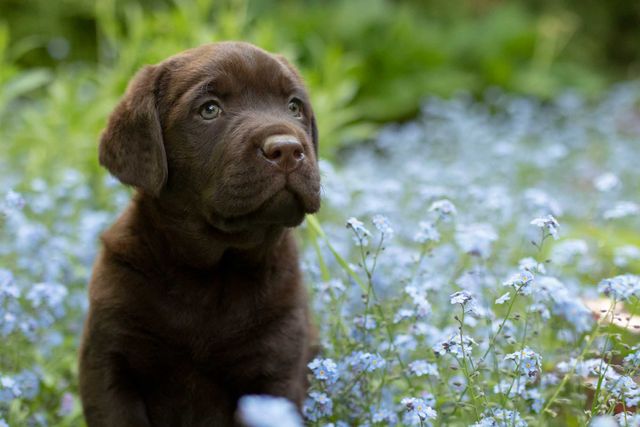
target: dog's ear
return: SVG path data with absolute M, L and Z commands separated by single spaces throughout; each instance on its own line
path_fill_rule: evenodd
M 124 96 L 109 117 L 108 125 L 101 135 L 99 151 L 99 162 L 124 184 L 130 185 L 157 197 L 168 179 L 168 169 L 159 116 L 157 108 L 157 87 L 161 72 L 160 66 L 146 66 L 138 72 L 130 83 Z

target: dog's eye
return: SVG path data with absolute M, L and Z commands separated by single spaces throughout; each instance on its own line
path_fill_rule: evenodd
M 201 106 L 199 112 L 202 118 L 206 120 L 212 120 L 216 118 L 220 115 L 222 111 L 220 107 L 217 103 L 213 101 L 209 101 Z
M 289 110 L 292 115 L 297 118 L 301 118 L 303 110 L 301 101 L 295 98 L 289 102 L 288 107 Z

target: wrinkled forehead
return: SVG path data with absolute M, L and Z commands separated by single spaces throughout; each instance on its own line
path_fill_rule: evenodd
M 211 93 L 220 98 L 254 96 L 263 97 L 271 95 L 286 97 L 296 93 L 304 93 L 304 89 L 299 77 L 285 62 L 258 48 L 242 43 L 220 43 L 189 50 L 168 60 L 166 66 L 169 75 L 165 93 L 167 98 L 175 105 L 206 93 Z

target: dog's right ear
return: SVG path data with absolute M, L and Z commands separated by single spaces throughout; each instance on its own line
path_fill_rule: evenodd
M 168 169 L 159 116 L 157 108 L 157 88 L 162 66 L 146 66 L 138 72 L 130 83 L 124 96 L 109 117 L 108 125 L 101 135 L 99 151 L 99 162 L 124 184 L 130 185 L 157 197 L 168 179 Z

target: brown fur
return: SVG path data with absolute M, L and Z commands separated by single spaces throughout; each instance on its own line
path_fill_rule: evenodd
M 225 42 L 189 50 L 139 72 L 111 116 L 100 143 L 100 162 L 124 183 L 136 187 L 137 192 L 126 211 L 102 237 L 104 248 L 95 264 L 89 290 L 90 306 L 80 351 L 80 392 L 88 426 L 235 426 L 233 416 L 238 398 L 246 393 L 285 396 L 300 405 L 306 391 L 305 368 L 311 344 L 306 296 L 299 272 L 297 251 L 290 229 L 320 207 L 320 186 L 317 165 L 317 130 L 309 100 L 298 73 L 284 59 L 245 43 Z M 271 135 L 289 135 L 298 141 L 305 156 L 296 170 L 283 172 L 265 157 L 261 145 Z M 214 120 L 203 120 L 198 108 L 210 100 L 218 100 L 223 113 Z M 287 107 L 293 95 L 302 101 L 302 117 L 294 117 Z

